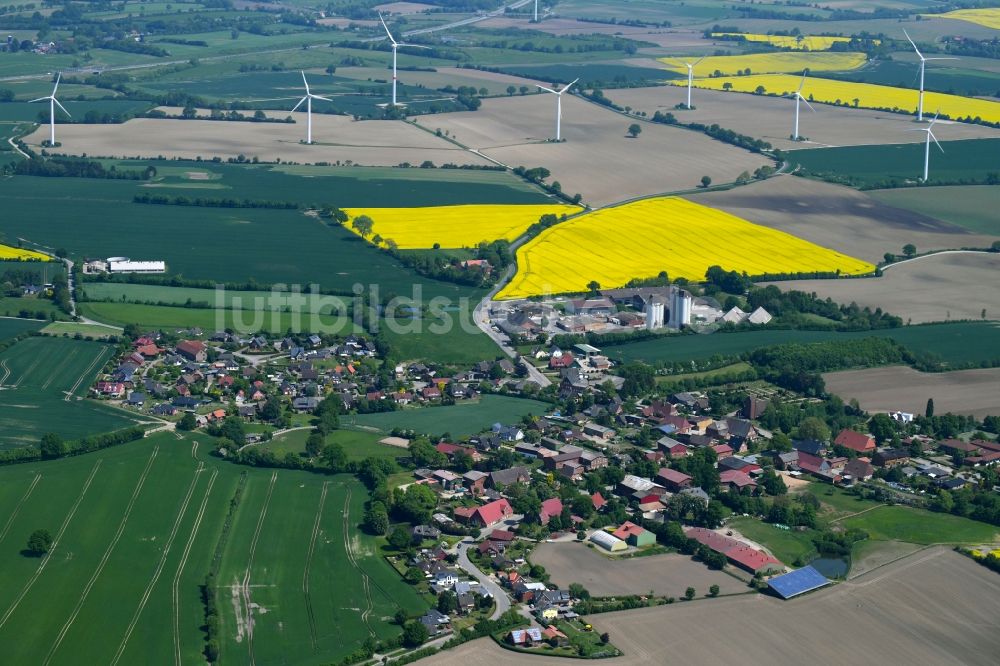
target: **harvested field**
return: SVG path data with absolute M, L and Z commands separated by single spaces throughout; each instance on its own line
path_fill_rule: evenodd
M 889 112 L 822 105 L 813 114 L 803 106 L 799 130 L 809 140 L 796 142 L 790 141 L 794 120 L 794 100 L 746 94 L 737 105 L 727 92 L 699 89 L 692 90 L 693 113 L 675 109 L 675 105 L 686 102 L 686 87 L 664 87 L 626 88 L 606 91 L 606 96 L 620 106 L 630 106 L 651 116 L 657 111 L 673 113 L 682 122 L 714 123 L 728 129 L 766 141 L 783 150 L 837 146 L 904 143 L 923 141 L 923 134 L 904 131 L 913 128 L 912 117 Z M 947 124 L 943 131 L 949 139 L 1000 138 L 1000 130 L 983 126 L 939 120 L 938 125 Z
M 985 309 L 987 318 L 1000 319 L 1000 290 L 992 288 L 978 288 L 995 283 L 1000 267 L 1000 255 L 983 253 L 950 253 L 928 256 L 889 267 L 880 278 L 844 281 L 822 280 L 798 280 L 772 283 L 782 289 L 817 293 L 822 298 L 830 298 L 839 303 L 856 303 L 873 309 L 879 307 L 915 324 L 951 320 L 980 319 Z
M 949 412 L 979 417 L 1000 413 L 1000 368 L 975 369 L 937 373 L 923 373 L 906 366 L 886 367 L 828 373 L 823 375 L 827 391 L 838 395 L 846 401 L 856 398 L 864 410 L 871 412 L 885 412 L 898 410 L 919 414 L 923 414 L 928 398 L 933 398 L 936 412 L 940 414 Z
M 385 14 L 409 15 L 421 13 L 435 8 L 435 6 L 421 3 L 401 1 L 381 4 L 372 8 Z
M 303 163 L 352 161 L 356 164 L 371 166 L 394 166 L 404 162 L 419 164 L 428 159 L 438 164 L 453 162 L 459 164 L 488 164 L 487 160 L 462 150 L 443 140 L 401 121 L 355 121 L 349 117 L 313 113 L 314 146 L 305 145 L 306 117 L 304 113 L 295 113 L 296 124 L 184 120 L 137 118 L 123 124 L 65 125 L 59 128 L 60 152 L 64 154 L 112 157 L 140 156 L 144 157 L 227 158 L 241 155 L 266 161 L 283 160 Z M 40 149 L 40 142 L 48 137 L 48 127 L 43 127 L 24 139 L 33 148 Z
M 728 191 L 688 195 L 688 199 L 729 212 L 746 220 L 778 229 L 825 247 L 875 263 L 881 261 L 885 252 L 899 253 L 905 244 L 912 243 L 922 251 L 966 247 L 988 247 L 996 238 L 992 236 L 971 233 L 965 229 L 918 213 L 894 208 L 877 202 L 863 193 L 842 186 L 791 176 L 783 176 Z
M 715 47 L 732 47 L 739 48 L 738 44 L 721 40 L 705 39 L 701 32 L 652 27 L 631 26 L 620 24 L 586 22 L 570 18 L 550 18 L 540 23 L 528 26 L 523 18 L 496 17 L 479 23 L 478 27 L 494 29 L 526 28 L 560 36 L 590 35 L 594 34 L 613 35 L 633 40 L 651 43 L 663 48 L 674 49 L 693 49 Z
M 703 175 L 709 175 L 715 183 L 731 182 L 743 171 L 752 171 L 769 162 L 766 158 L 710 139 L 702 134 L 665 126 L 643 124 L 641 136 L 633 140 L 625 135 L 630 119 L 568 94 L 563 98 L 563 144 L 546 142 L 555 132 L 555 100 L 552 95 L 529 95 L 485 100 L 479 111 L 455 113 L 417 119 L 424 127 L 448 130 L 458 141 L 508 165 L 544 166 L 552 172 L 551 180 L 560 182 L 565 193 L 582 193 L 584 201 L 596 207 L 635 197 L 695 188 Z
M 575 542 L 541 543 L 530 556 L 531 563 L 543 565 L 554 582 L 564 588 L 573 583 L 581 583 L 593 596 L 612 596 L 626 594 L 648 594 L 651 589 L 658 595 L 683 596 L 687 587 L 694 587 L 700 596 L 706 594 L 711 584 L 719 585 L 721 595 L 743 593 L 749 591 L 746 583 L 720 571 L 713 570 L 687 556 L 678 554 L 664 554 L 617 560 L 610 559 L 591 547 Z
M 920 552 L 854 580 L 789 601 L 760 596 L 744 596 L 619 612 L 588 617 L 598 631 L 607 631 L 625 655 L 614 663 L 622 665 L 663 663 L 664 655 L 670 655 L 670 663 L 743 663 L 797 666 L 805 661 L 819 665 L 838 665 L 844 662 L 845 637 L 850 637 L 850 652 L 863 656 L 863 662 L 936 666 L 943 663 L 994 665 L 1000 644 L 1000 576 L 964 557 L 942 547 Z M 464 666 L 470 663 L 488 663 L 494 666 L 519 666 L 525 662 L 524 656 L 503 649 L 486 639 L 472 642 L 426 660 L 432 666 Z M 565 659 L 538 656 L 529 661 L 540 666 L 565 666 Z

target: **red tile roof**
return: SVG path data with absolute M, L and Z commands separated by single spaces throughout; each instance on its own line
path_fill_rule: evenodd
M 756 487 L 757 483 L 745 473 L 737 470 L 725 470 L 719 474 L 721 484 L 733 484 L 740 488 L 749 486 L 752 487 Z
M 608 503 L 599 492 L 595 492 L 591 497 L 593 504 L 595 509 L 600 509 Z
M 633 535 L 642 535 L 646 530 L 640 526 L 635 524 L 630 521 L 625 521 L 618 529 L 613 532 L 613 536 L 624 541 Z
M 563 502 L 558 498 L 553 498 L 542 501 L 541 506 L 540 514 L 543 524 L 547 522 L 552 516 L 556 516 L 561 514 L 563 509 Z
M 661 468 L 658 473 L 657 477 L 674 484 L 681 484 L 690 481 L 692 477 L 679 471 L 669 468 Z
M 513 510 L 506 499 L 501 499 L 489 503 L 479 507 L 473 512 L 473 516 L 487 526 L 495 524 L 507 517 L 513 514 Z
M 729 560 L 754 572 L 761 570 L 770 564 L 782 565 L 780 561 L 765 552 L 753 548 L 741 542 L 708 529 L 695 527 L 684 530 L 686 535 L 713 550 L 724 554 Z
M 847 429 L 843 429 L 838 435 L 834 442 L 836 444 L 857 452 L 862 453 L 873 451 L 876 447 L 875 442 L 871 435 L 863 434 L 853 430 Z

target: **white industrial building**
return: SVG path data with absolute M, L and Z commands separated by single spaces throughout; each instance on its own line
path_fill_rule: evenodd
M 595 544 L 605 549 L 610 552 L 618 552 L 627 550 L 627 543 L 602 530 L 597 530 L 591 534 L 589 540 Z
M 166 266 L 164 261 L 134 261 L 127 257 L 112 257 L 107 259 L 107 271 L 111 273 L 162 273 L 166 272 Z

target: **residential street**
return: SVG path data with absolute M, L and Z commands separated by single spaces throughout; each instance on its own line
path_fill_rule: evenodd
M 511 607 L 511 601 L 507 594 L 493 578 L 483 572 L 468 558 L 467 551 L 469 547 L 476 544 L 469 537 L 455 545 L 458 556 L 458 564 L 471 575 L 476 578 L 485 589 L 492 595 L 496 602 L 496 608 L 490 619 L 496 620 Z

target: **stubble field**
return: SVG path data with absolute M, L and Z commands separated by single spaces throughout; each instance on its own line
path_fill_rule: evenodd
M 874 309 L 879 307 L 916 324 L 952 320 L 979 320 L 985 314 L 987 319 L 1000 319 L 1000 290 L 985 287 L 994 283 L 1000 267 L 1000 255 L 980 253 L 949 253 L 929 256 L 886 268 L 881 278 L 846 281 L 818 280 L 799 280 L 773 283 L 783 290 L 797 290 L 816 294 L 821 298 L 830 298 L 839 303 L 854 303 Z
M 691 200 L 726 211 L 755 223 L 778 229 L 825 247 L 875 263 L 880 262 L 887 251 L 898 255 L 905 244 L 912 243 L 922 251 L 968 247 L 988 247 L 996 238 L 992 236 L 972 233 L 957 225 L 945 223 L 922 214 L 886 206 L 860 192 L 845 187 L 793 176 L 783 176 L 728 191 L 689 195 Z
M 795 105 L 793 100 L 766 96 L 748 95 L 735 99 L 727 92 L 699 89 L 692 90 L 693 112 L 675 109 L 675 105 L 686 103 L 686 87 L 625 88 L 607 91 L 606 95 L 617 104 L 646 112 L 650 117 L 657 111 L 673 113 L 681 123 L 696 122 L 709 125 L 713 124 L 766 141 L 782 150 L 839 146 L 923 142 L 924 134 L 905 131 L 914 128 L 913 117 L 888 112 L 814 104 L 815 114 L 802 104 L 800 118 L 800 134 L 808 140 L 795 142 L 789 138 L 793 132 Z M 941 134 L 951 139 L 1000 138 L 1000 130 L 988 127 L 940 120 Z
M 479 110 L 418 119 L 425 127 L 446 129 L 460 142 L 510 166 L 544 166 L 552 172 L 551 181 L 559 181 L 565 193 L 582 193 L 585 202 L 593 206 L 601 206 L 635 197 L 695 188 L 703 175 L 709 175 L 715 183 L 731 182 L 743 171 L 751 171 L 770 162 L 765 158 L 713 140 L 701 134 L 681 129 L 643 123 L 641 135 L 635 139 L 628 138 L 625 131 L 632 122 L 629 118 L 567 94 L 563 95 L 562 143 L 548 143 L 555 134 L 556 101 L 552 95 L 487 99 Z
M 694 587 L 700 596 L 706 595 L 711 585 L 719 585 L 721 595 L 744 593 L 748 591 L 747 585 L 736 578 L 720 571 L 713 570 L 687 556 L 676 554 L 668 554 L 613 560 L 585 544 L 571 542 L 541 543 L 530 555 L 531 563 L 543 565 L 554 583 L 564 589 L 572 583 L 580 583 L 594 596 L 614 596 L 628 594 L 645 595 L 652 589 L 656 594 L 682 598 L 687 587 Z
M 827 391 L 838 395 L 846 401 L 856 398 L 864 410 L 871 412 L 885 412 L 899 410 L 917 414 L 923 413 L 928 399 L 933 397 L 937 414 L 949 412 L 970 415 L 980 418 L 1000 412 L 1000 368 L 992 368 L 954 371 L 943 373 L 922 373 L 905 366 L 887 367 L 829 373 L 823 375 Z
M 623 665 L 661 663 L 665 654 L 676 663 L 745 663 L 796 666 L 804 662 L 834 666 L 844 663 L 845 638 L 849 636 L 850 650 L 866 663 L 891 663 L 933 666 L 943 663 L 992 665 L 1000 646 L 1000 579 L 993 572 L 946 548 L 922 551 L 846 583 L 787 602 L 764 596 L 741 596 L 590 616 L 596 631 L 607 631 L 625 654 L 617 662 Z M 458 666 L 474 662 L 506 666 L 524 664 L 524 656 L 504 650 L 484 639 L 433 657 L 426 662 L 433 666 Z M 545 666 L 565 664 L 563 659 L 538 656 L 530 661 Z

